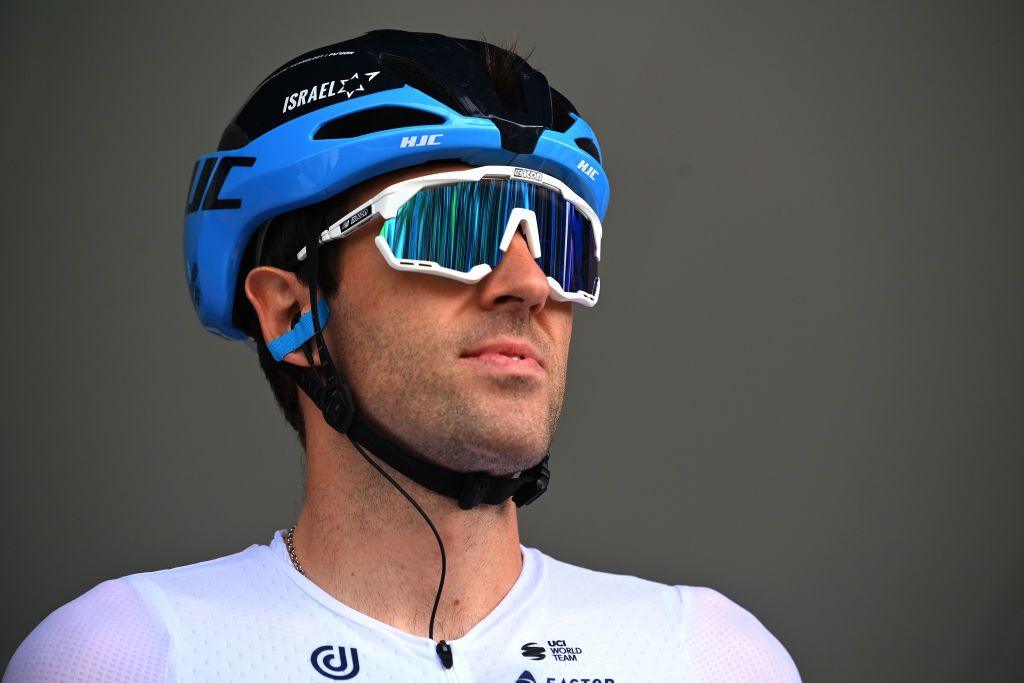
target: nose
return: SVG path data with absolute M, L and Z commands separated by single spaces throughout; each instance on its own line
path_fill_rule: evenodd
M 533 314 L 539 313 L 545 307 L 549 294 L 549 285 L 547 278 L 534 259 L 521 229 L 513 237 L 500 263 L 480 283 L 480 305 L 487 311 L 503 306 L 517 306 L 528 309 Z

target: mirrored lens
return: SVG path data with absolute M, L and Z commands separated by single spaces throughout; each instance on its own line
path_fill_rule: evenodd
M 424 188 L 400 207 L 394 219 L 386 221 L 380 234 L 387 242 L 396 258 L 436 262 L 443 267 L 466 273 L 475 265 L 487 264 L 493 267 L 499 263 L 502 253 L 499 247 L 503 229 L 509 214 L 502 215 L 501 191 L 497 188 L 485 187 L 476 182 L 462 182 L 454 184 Z
M 553 204 L 550 211 L 536 211 L 541 250 L 541 256 L 538 262 L 543 272 L 555 279 L 566 293 L 585 292 L 592 295 L 596 294 L 598 271 L 598 264 L 596 246 L 590 221 L 572 204 L 566 201 L 554 192 L 549 192 L 561 200 L 560 210 Z
M 566 293 L 582 291 L 595 295 L 597 280 L 597 259 L 592 226 L 587 218 L 555 190 L 533 183 L 502 179 L 484 179 L 426 188 L 420 191 L 398 209 L 396 217 L 385 222 L 381 233 L 397 259 L 427 260 L 460 272 L 467 272 L 476 265 L 485 264 L 495 267 L 503 255 L 499 246 L 513 208 L 531 209 L 536 216 L 542 254 L 538 263 L 543 272 L 556 280 Z

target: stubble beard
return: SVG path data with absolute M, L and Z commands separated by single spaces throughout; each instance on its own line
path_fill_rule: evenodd
M 508 475 L 533 467 L 547 454 L 559 419 L 564 397 L 566 359 L 545 335 L 539 334 L 526 314 L 489 315 L 466 330 L 438 330 L 431 320 L 359 320 L 342 300 L 329 323 L 337 340 L 335 361 L 352 390 L 359 408 L 367 418 L 414 455 L 457 472 L 486 472 L 493 475 Z M 502 334 L 528 339 L 546 360 L 544 379 L 517 376 L 469 377 L 456 370 L 454 356 L 460 349 L 470 348 Z

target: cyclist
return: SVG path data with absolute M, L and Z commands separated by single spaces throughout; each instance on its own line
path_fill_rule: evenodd
M 594 306 L 600 296 L 601 224 L 610 194 L 597 137 L 572 104 L 514 52 L 476 41 L 422 33 L 377 31 L 296 57 L 262 82 L 225 130 L 217 151 L 197 160 L 187 196 L 184 263 L 193 304 L 204 327 L 226 338 L 252 341 L 275 396 L 307 452 L 307 492 L 296 525 L 239 553 L 203 563 L 107 581 L 47 617 L 15 654 L 4 681 L 300 681 L 339 680 L 563 682 L 692 681 L 799 681 L 787 651 L 753 616 L 712 589 L 665 585 L 573 567 L 519 544 L 517 510 L 546 492 L 549 448 L 561 408 L 574 306 Z

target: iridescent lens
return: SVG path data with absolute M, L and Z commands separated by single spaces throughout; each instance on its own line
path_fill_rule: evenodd
M 443 267 L 466 273 L 474 266 L 480 264 L 497 265 L 501 257 L 499 246 L 502 235 L 498 225 L 502 222 L 500 193 L 474 182 L 461 182 L 450 185 L 430 187 L 420 191 L 398 209 L 396 217 L 385 222 L 381 233 L 398 259 L 410 259 L 435 262 Z
M 592 295 L 596 294 L 598 274 L 598 263 L 592 227 L 589 220 L 570 203 L 554 192 L 548 193 L 560 201 L 560 207 L 551 206 L 551 211 L 542 218 L 542 212 L 536 209 L 541 251 L 541 256 L 538 262 L 543 272 L 555 279 L 566 293 L 585 292 Z
M 430 261 L 449 269 L 464 272 L 481 263 L 496 267 L 503 255 L 499 246 L 513 209 L 522 208 L 533 211 L 536 217 L 542 255 L 538 263 L 543 272 L 556 280 L 566 293 L 596 293 L 597 273 L 596 247 L 591 222 L 558 192 L 547 187 L 523 181 L 490 178 L 424 188 L 398 209 L 396 217 L 385 222 L 381 233 L 397 259 Z

